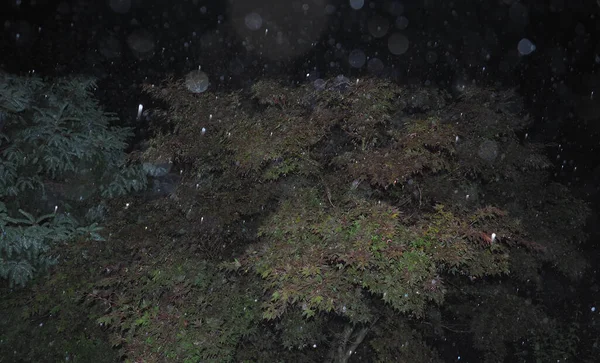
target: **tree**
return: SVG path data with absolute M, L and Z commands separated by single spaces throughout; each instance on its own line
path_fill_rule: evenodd
M 132 191 L 139 191 L 145 187 L 146 179 L 140 166 L 128 165 L 124 151 L 127 139 L 131 134 L 131 129 L 110 125 L 117 120 L 113 115 L 104 112 L 93 98 L 91 91 L 96 87 L 92 80 L 80 78 L 64 79 L 49 83 L 35 77 L 21 77 L 0 73 L 0 199 L 0 231 L 0 277 L 6 279 L 11 287 L 16 285 L 23 286 L 39 272 L 44 270 L 57 261 L 49 253 L 50 248 L 60 242 L 82 235 L 101 241 L 98 224 L 93 221 L 85 221 L 83 213 L 76 204 L 100 196 L 106 198 L 123 195 Z
M 550 268 L 577 282 L 587 264 L 576 248 L 586 238 L 582 227 L 589 211 L 586 205 L 548 177 L 551 164 L 542 152 L 544 146 L 523 137 L 531 122 L 521 114 L 521 104 L 515 92 L 473 87 L 456 98 L 433 88 L 401 87 L 375 78 L 352 81 L 340 76 L 315 86 L 310 84 L 288 87 L 269 80 L 258 81 L 249 92 L 190 94 L 180 82 L 169 81 L 161 86 L 147 86 L 149 93 L 170 105 L 168 111 L 154 110 L 154 122 L 161 125 L 142 158 L 151 161 L 165 158 L 176 164 L 184 178 L 172 197 L 173 205 L 190 224 L 189 243 L 207 243 L 213 250 L 231 240 L 233 255 L 222 265 L 230 276 L 217 279 L 228 286 L 231 281 L 248 280 L 253 294 L 261 290 L 262 319 L 258 319 L 252 299 L 237 298 L 236 311 L 251 311 L 255 324 L 223 309 L 218 319 L 219 347 L 233 360 L 269 360 L 276 349 L 280 359 L 347 361 L 352 354 L 370 354 L 380 361 L 402 360 L 411 361 L 436 360 L 440 356 L 430 343 L 446 334 L 469 334 L 483 358 L 489 361 L 502 360 L 511 350 L 539 359 L 575 357 L 574 342 L 568 334 L 550 334 L 554 330 L 563 330 L 566 322 L 517 290 L 534 293 L 541 285 L 541 270 Z M 207 360 L 219 355 L 204 355 L 215 342 L 208 338 L 181 343 L 176 358 Z M 194 328 L 179 324 L 180 337 L 191 336 L 213 325 L 201 324 L 209 317 L 185 315 L 200 321 Z M 208 306 L 230 300 L 231 290 L 220 297 L 218 289 L 211 289 Z M 563 350 L 544 349 L 563 345 Z

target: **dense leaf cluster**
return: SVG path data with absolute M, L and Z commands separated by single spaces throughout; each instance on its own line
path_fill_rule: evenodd
M 98 240 L 97 226 L 80 227 L 83 216 L 76 213 L 74 203 L 80 203 L 96 196 L 113 197 L 140 190 L 145 186 L 146 178 L 140 166 L 127 165 L 125 150 L 127 138 L 132 134 L 130 129 L 110 125 L 116 120 L 114 116 L 104 112 L 93 98 L 91 92 L 95 86 L 91 80 L 75 78 L 48 83 L 36 77 L 18 77 L 0 72 L 0 197 L 3 201 L 0 205 L 0 277 L 7 279 L 10 285 L 23 285 L 34 276 L 35 272 L 47 269 L 55 260 L 48 255 L 49 248 L 57 242 L 67 240 L 80 233 Z
M 147 90 L 170 105 L 172 115 L 163 114 L 162 120 L 173 124 L 174 135 L 159 134 L 145 154 L 149 161 L 161 157 L 176 161 L 195 176 L 189 188 L 183 185 L 179 194 L 189 219 L 214 219 L 233 229 L 251 219 L 260 221 L 250 247 L 227 267 L 235 271 L 253 272 L 264 281 L 263 318 L 281 325 L 301 326 L 300 318 L 320 324 L 335 324 L 335 332 L 321 331 L 330 342 L 331 357 L 338 360 L 361 343 L 367 330 L 385 335 L 391 319 L 405 327 L 413 319 L 428 319 L 431 313 L 451 319 L 453 306 L 469 306 L 475 300 L 461 293 L 480 283 L 481 298 L 499 309 L 517 309 L 521 296 L 495 301 L 485 287 L 501 281 L 511 284 L 528 284 L 539 279 L 541 268 L 550 264 L 575 281 L 587 264 L 577 250 L 577 243 L 585 239 L 582 227 L 589 209 L 583 202 L 570 196 L 565 188 L 547 179 L 551 164 L 543 154 L 543 146 L 523 137 L 531 121 L 520 113 L 520 102 L 514 92 L 468 87 L 459 98 L 434 89 L 398 86 L 376 79 L 349 80 L 339 76 L 320 85 L 284 86 L 269 80 L 258 81 L 247 93 L 188 95 L 177 82 Z M 468 333 L 496 336 L 496 344 L 478 346 L 486 354 L 506 354 L 506 344 L 547 334 L 547 328 L 537 325 L 538 331 L 509 331 L 505 325 L 480 324 L 490 317 L 482 313 L 457 319 Z M 284 347 L 307 347 L 306 334 L 293 343 L 287 334 Z M 372 348 L 384 357 L 390 352 L 380 346 L 381 335 L 371 338 Z M 439 317 L 435 323 L 439 334 L 446 326 Z M 434 354 L 428 348 L 412 354 Z M 324 338 L 313 332 L 315 343 Z M 206 201 L 219 203 L 218 210 Z
M 155 135 L 136 157 L 157 177 L 174 168 L 178 183 L 165 198 L 141 201 L 114 213 L 107 224 L 113 235 L 101 248 L 73 247 L 68 250 L 73 273 L 53 275 L 48 283 L 35 286 L 39 301 L 25 309 L 30 317 L 57 313 L 56 322 L 62 322 L 72 311 L 56 311 L 63 297 L 50 294 L 63 283 L 70 307 L 94 323 L 126 361 L 317 361 L 346 362 L 352 357 L 377 361 L 442 361 L 465 352 L 481 361 L 525 360 L 551 361 L 592 357 L 592 343 L 576 336 L 587 327 L 582 311 L 549 289 L 546 280 L 551 274 L 571 285 L 580 279 L 588 263 L 577 249 L 586 236 L 583 227 L 589 209 L 565 187 L 549 180 L 551 163 L 543 154 L 544 146 L 526 137 L 530 123 L 515 92 L 469 86 L 457 97 L 433 88 L 401 86 L 377 79 L 350 80 L 341 76 L 317 84 L 285 85 L 265 79 L 237 92 L 190 94 L 182 82 L 168 80 L 162 85 L 145 88 L 152 96 L 168 105 L 168 110 L 152 110 L 149 121 Z M 22 222 L 39 220 L 15 210 Z

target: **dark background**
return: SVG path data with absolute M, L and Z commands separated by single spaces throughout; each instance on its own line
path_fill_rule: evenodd
M 199 67 L 210 77 L 210 92 L 217 92 L 248 87 L 259 78 L 270 77 L 291 83 L 311 81 L 342 75 L 349 77 L 383 76 L 401 84 L 409 83 L 444 88 L 457 95 L 471 84 L 516 89 L 526 102 L 523 113 L 535 121 L 528 136 L 546 144 L 549 157 L 555 162 L 554 178 L 571 186 L 577 196 L 590 202 L 594 210 L 588 225 L 590 240 L 581 246 L 590 257 L 593 267 L 575 294 L 581 305 L 597 306 L 600 253 L 596 246 L 600 239 L 598 209 L 600 202 L 600 78 L 598 71 L 600 64 L 600 4 L 596 1 L 516 1 L 512 0 L 482 1 L 467 0 L 365 1 L 359 10 L 352 9 L 348 0 L 247 0 L 243 1 L 161 0 L 0 0 L 0 69 L 12 73 L 50 77 L 86 74 L 98 78 L 97 96 L 107 110 L 118 114 L 123 125 L 136 127 L 136 143 L 147 137 L 147 123 L 135 119 L 139 103 L 152 108 L 151 100 L 140 91 L 142 83 L 157 83 L 169 76 L 180 77 Z M 392 54 L 388 46 L 389 37 L 396 32 L 404 35 L 410 42 L 405 54 Z M 245 16 L 256 10 L 264 15 L 262 27 L 255 31 L 248 30 L 244 22 Z M 531 41 L 537 49 L 528 55 L 518 54 L 517 45 L 523 38 Z M 366 54 L 366 64 L 356 68 L 348 59 L 357 52 Z M 383 35 L 373 36 L 373 23 L 389 25 Z
M 600 104 L 596 99 L 600 79 L 597 74 L 600 58 L 598 39 L 600 6 L 594 1 L 452 1 L 432 0 L 408 1 L 366 1 L 360 10 L 351 9 L 348 0 L 287 0 L 213 1 L 191 0 L 162 1 L 134 0 L 1 0 L 0 14 L 3 30 L 0 40 L 0 67 L 8 72 L 55 76 L 85 73 L 99 79 L 99 96 L 109 110 L 119 113 L 125 123 L 133 122 L 142 96 L 139 87 L 143 82 L 156 83 L 171 75 L 179 77 L 200 66 L 210 77 L 212 90 L 246 87 L 259 77 L 269 76 L 298 82 L 343 75 L 348 77 L 374 75 L 390 78 L 400 83 L 417 83 L 442 87 L 455 91 L 471 83 L 516 87 L 526 101 L 527 110 L 537 122 L 530 136 L 560 144 L 553 152 L 568 164 L 562 169 L 563 177 L 573 181 L 587 172 L 595 174 L 595 181 L 600 178 L 598 148 Z M 264 28 L 285 33 L 296 50 L 269 55 L 267 50 L 278 48 L 263 35 Z M 244 31 L 243 16 L 256 9 L 272 12 L 257 32 Z M 406 53 L 394 56 L 387 48 L 387 37 L 393 33 L 402 33 L 410 40 Z M 137 54 L 128 37 L 141 33 L 151 38 L 152 49 L 145 55 Z M 362 51 L 368 59 L 377 58 L 379 62 L 355 68 L 348 63 L 348 56 L 354 50 Z M 374 38 L 369 31 L 370 22 L 375 18 L 389 22 L 389 28 L 384 37 Z M 518 55 L 517 44 L 524 37 L 536 45 L 536 51 L 526 56 Z M 398 29 L 398 17 L 404 17 L 408 22 L 406 29 Z M 297 24 L 308 21 L 309 34 Z M 293 44 L 296 40 L 311 44 L 305 46 Z M 595 194 L 594 188 L 588 186 L 587 193 Z M 303 4 L 311 10 L 302 14 Z

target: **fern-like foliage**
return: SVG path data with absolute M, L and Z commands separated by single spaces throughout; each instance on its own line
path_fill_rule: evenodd
M 0 237 L 0 277 L 8 280 L 11 288 L 16 285 L 23 286 L 34 277 L 34 273 L 43 271 L 52 265 L 56 263 L 56 259 L 47 254 L 51 243 L 69 238 L 75 231 L 75 220 L 65 215 L 49 214 L 36 219 L 31 214 L 19 209 L 19 213 L 26 218 L 13 218 L 8 216 L 6 205 L 0 201 L 0 227 L 2 231 Z
M 79 78 L 63 79 L 49 84 L 36 77 L 21 77 L 0 73 L 0 197 L 4 202 L 0 204 L 0 277 L 7 279 L 11 286 L 22 285 L 56 261 L 47 254 L 53 242 L 66 240 L 81 232 L 95 239 L 101 239 L 96 225 L 82 227 L 77 225 L 77 215 L 56 213 L 46 214 L 53 197 L 55 202 L 68 206 L 65 200 L 72 199 L 77 192 L 80 200 L 91 196 L 113 197 L 144 189 L 146 182 L 145 174 L 140 165 L 128 165 L 124 149 L 131 130 L 127 128 L 110 126 L 117 118 L 103 111 L 90 92 L 96 87 L 93 80 Z

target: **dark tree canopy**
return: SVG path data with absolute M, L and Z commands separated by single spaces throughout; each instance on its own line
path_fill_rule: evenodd
M 531 360 L 584 359 L 591 357 L 591 344 L 578 340 L 570 320 L 544 307 L 542 274 L 550 272 L 576 283 L 587 266 L 577 247 L 586 237 L 582 227 L 590 210 L 564 186 L 549 179 L 551 163 L 544 155 L 544 146 L 528 138 L 529 121 L 514 91 L 472 87 L 455 97 L 435 88 L 404 87 L 379 79 L 352 80 L 340 76 L 319 84 L 283 85 L 271 80 L 258 81 L 250 89 L 229 93 L 189 93 L 183 81 L 167 80 L 163 85 L 148 85 L 145 90 L 166 107 L 152 110 L 149 117 L 155 135 L 143 149 L 132 154 L 131 161 L 142 162 L 153 186 L 149 192 L 106 204 L 110 215 L 105 224 L 110 236 L 101 250 L 75 246 L 67 252 L 71 273 L 57 272 L 33 288 L 47 299 L 25 310 L 34 317 L 63 300 L 58 296 L 48 297 L 53 285 L 66 285 L 73 310 L 86 306 L 88 317 L 110 337 L 111 345 L 132 361 L 325 361 L 345 362 L 355 357 L 377 361 L 442 361 L 448 341 L 460 345 L 470 341 L 471 354 L 490 363 L 517 356 Z M 106 261 L 100 268 L 84 269 L 88 261 Z M 64 313 L 58 313 L 57 321 L 66 324 Z

